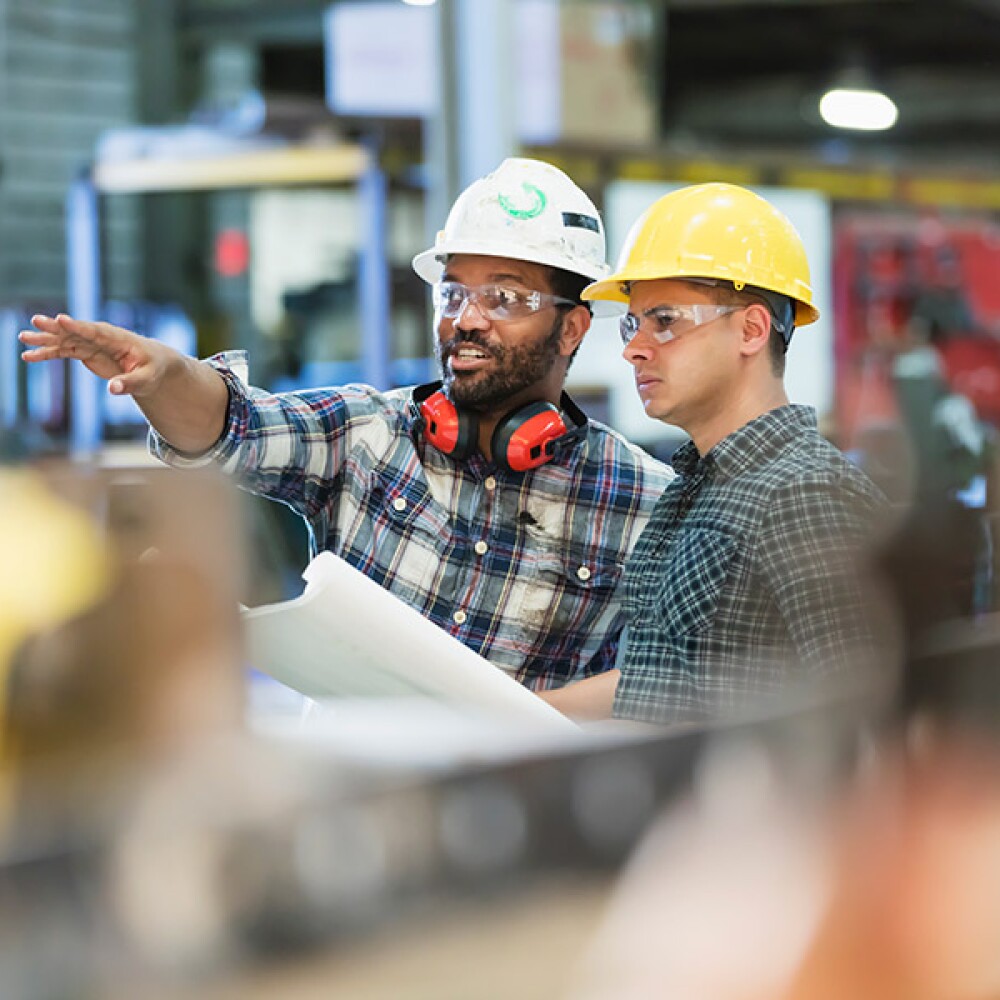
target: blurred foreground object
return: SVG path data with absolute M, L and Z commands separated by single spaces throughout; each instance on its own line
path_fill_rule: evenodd
M 5 682 L 4 761 L 12 797 L 9 836 L 16 843 L 67 839 L 113 821 L 116 804 L 134 792 L 150 762 L 183 746 L 233 729 L 242 718 L 236 585 L 239 552 L 228 486 L 217 476 L 178 476 L 167 470 L 99 470 L 54 464 L 42 476 L 25 473 L 4 491 L 0 554 L 12 571 L 5 577 L 3 602 Z
M 38 475 L 22 470 L 5 469 L 0 474 L 0 552 L 8 569 L 0 579 L 0 661 L 6 674 L 12 655 L 24 638 L 34 631 L 78 614 L 105 594 L 110 582 L 110 565 L 97 525 L 84 513 L 54 496 Z
M 13 766 L 20 752 L 16 735 L 18 707 L 8 705 L 11 667 L 15 655 L 29 636 L 79 615 L 105 597 L 111 585 L 111 562 L 96 524 L 84 512 L 55 497 L 38 475 L 24 470 L 4 469 L 0 474 L 0 555 L 7 570 L 0 577 L 0 716 L 3 720 L 0 766 L 3 774 L 4 809 L 8 808 Z
M 705 754 L 689 797 L 661 819 L 626 870 L 604 924 L 582 968 L 574 1000 L 686 997 L 714 1000 L 984 1000 L 1000 995 L 1000 751 L 995 742 L 954 738 L 937 744 L 931 754 L 890 753 L 842 795 L 811 799 L 790 793 L 761 755 L 749 752 Z

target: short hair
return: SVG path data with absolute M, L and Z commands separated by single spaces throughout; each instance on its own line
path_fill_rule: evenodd
M 714 301 L 721 305 L 744 306 L 754 304 L 763 305 L 767 310 L 771 321 L 768 343 L 768 351 L 772 372 L 777 377 L 784 377 L 788 343 L 778 324 L 774 309 L 774 304 L 770 299 L 775 293 L 763 294 L 752 286 L 746 286 L 739 291 L 729 282 L 693 279 L 687 283 L 694 287 L 708 289 Z M 791 329 L 786 336 L 790 341 Z M 794 306 L 790 312 L 794 318 Z
M 582 291 L 593 282 L 591 278 L 555 267 L 549 267 L 549 280 L 552 293 L 585 307 L 592 314 L 592 303 L 582 300 Z

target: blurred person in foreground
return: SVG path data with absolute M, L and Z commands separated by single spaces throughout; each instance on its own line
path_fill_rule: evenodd
M 698 764 L 691 792 L 670 806 L 651 826 L 621 875 L 596 936 L 582 945 L 571 1000 L 696 997 L 706 1000 L 990 1000 L 1000 995 L 1000 773 L 994 696 L 993 734 L 952 727 L 930 753 L 908 754 L 897 744 L 856 782 L 822 793 L 789 780 L 788 761 L 766 754 L 759 745 L 715 746 Z M 801 760 L 813 751 L 792 740 Z
M 662 197 L 635 223 L 616 272 L 584 289 L 584 299 L 628 302 L 621 326 L 625 360 L 634 366 L 637 389 L 649 416 L 681 427 L 692 438 L 673 455 L 677 478 L 667 487 L 627 564 L 622 585 L 629 626 L 620 668 L 546 695 L 546 700 L 570 715 L 599 718 L 612 715 L 661 723 L 702 721 L 825 692 L 844 696 L 855 682 L 891 690 L 893 617 L 865 566 L 886 519 L 887 502 L 870 480 L 819 433 L 813 409 L 790 403 L 783 382 L 785 355 L 795 328 L 816 321 L 806 252 L 798 233 L 784 215 L 751 191 L 727 183 L 688 187 Z
M 153 453 L 176 467 L 217 462 L 252 492 L 286 503 L 307 521 L 312 552 L 331 550 L 503 670 L 535 690 L 600 673 L 613 667 L 624 618 L 616 591 L 621 567 L 671 473 L 668 468 L 583 414 L 563 389 L 568 367 L 591 322 L 591 307 L 579 298 L 584 285 L 607 274 L 603 225 L 592 201 L 561 171 L 537 160 L 509 159 L 460 194 L 434 246 L 413 259 L 414 270 L 433 287 L 441 383 L 389 391 L 362 385 L 273 394 L 248 386 L 246 355 L 233 351 L 202 362 L 111 324 L 37 315 L 21 337 L 29 363 L 74 357 L 108 382 L 111 393 L 132 395 L 151 424 Z

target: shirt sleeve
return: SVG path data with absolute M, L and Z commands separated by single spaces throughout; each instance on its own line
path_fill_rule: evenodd
M 620 624 L 608 632 L 594 656 L 585 662 L 580 664 L 568 681 L 577 681 L 603 673 L 616 667 L 619 659 L 619 649 L 624 630 Z
M 888 676 L 894 661 L 893 643 L 894 621 L 889 594 L 876 570 L 885 509 L 870 496 L 835 482 L 793 483 L 773 496 L 758 548 L 766 579 L 798 656 L 792 668 L 806 679 L 853 676 L 866 685 Z
M 239 479 L 240 484 L 254 493 L 286 503 L 308 519 L 323 506 L 325 498 L 344 463 L 351 427 L 371 414 L 374 408 L 362 387 L 338 389 L 327 388 L 275 394 L 247 385 L 246 352 L 226 352 L 204 361 L 220 373 L 227 386 L 229 401 L 225 429 L 213 448 L 197 456 L 179 452 L 151 429 L 149 446 L 152 453 L 168 464 L 180 468 L 214 463 Z

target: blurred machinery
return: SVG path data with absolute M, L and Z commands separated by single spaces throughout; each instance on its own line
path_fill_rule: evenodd
M 835 265 L 837 389 L 837 437 L 900 509 L 903 522 L 890 562 L 904 592 L 904 603 L 915 625 L 990 613 L 1000 606 L 996 536 L 1000 506 L 996 471 L 1000 433 L 1000 302 L 991 275 L 1000 261 L 1000 230 L 985 219 L 871 213 L 842 214 L 837 222 Z M 931 572 L 921 579 L 913 571 L 917 565 Z
M 361 342 L 361 366 L 364 378 L 376 385 L 388 385 L 388 316 L 389 300 L 386 241 L 386 179 L 373 152 L 360 145 L 343 143 L 317 146 L 293 146 L 262 136 L 227 135 L 200 125 L 161 130 L 136 130 L 147 144 L 154 143 L 151 155 L 143 146 L 138 151 L 121 136 L 114 142 L 106 135 L 98 145 L 98 159 L 71 187 L 67 200 L 67 238 L 69 277 L 69 312 L 81 318 L 110 318 L 103 296 L 101 251 L 103 199 L 115 194 L 240 190 L 261 188 L 354 184 L 362 223 L 356 229 L 360 249 L 357 256 L 357 290 L 368 335 Z M 75 454 L 93 453 L 104 439 L 105 417 L 101 387 L 96 379 L 78 365 L 69 371 L 68 415 L 70 447 Z M 229 241 L 216 245 L 216 259 L 224 270 L 234 264 L 238 249 L 229 233 Z
M 915 338 L 933 345 L 941 354 L 950 387 L 972 399 L 980 419 L 995 424 L 1000 420 L 1000 301 L 993 275 L 1000 264 L 1000 231 L 992 221 L 982 218 L 924 216 L 900 211 L 892 214 L 871 211 L 839 214 L 835 230 L 835 305 L 839 422 L 848 439 L 859 429 L 859 423 L 893 419 L 892 394 L 887 388 L 893 353 L 911 344 Z

